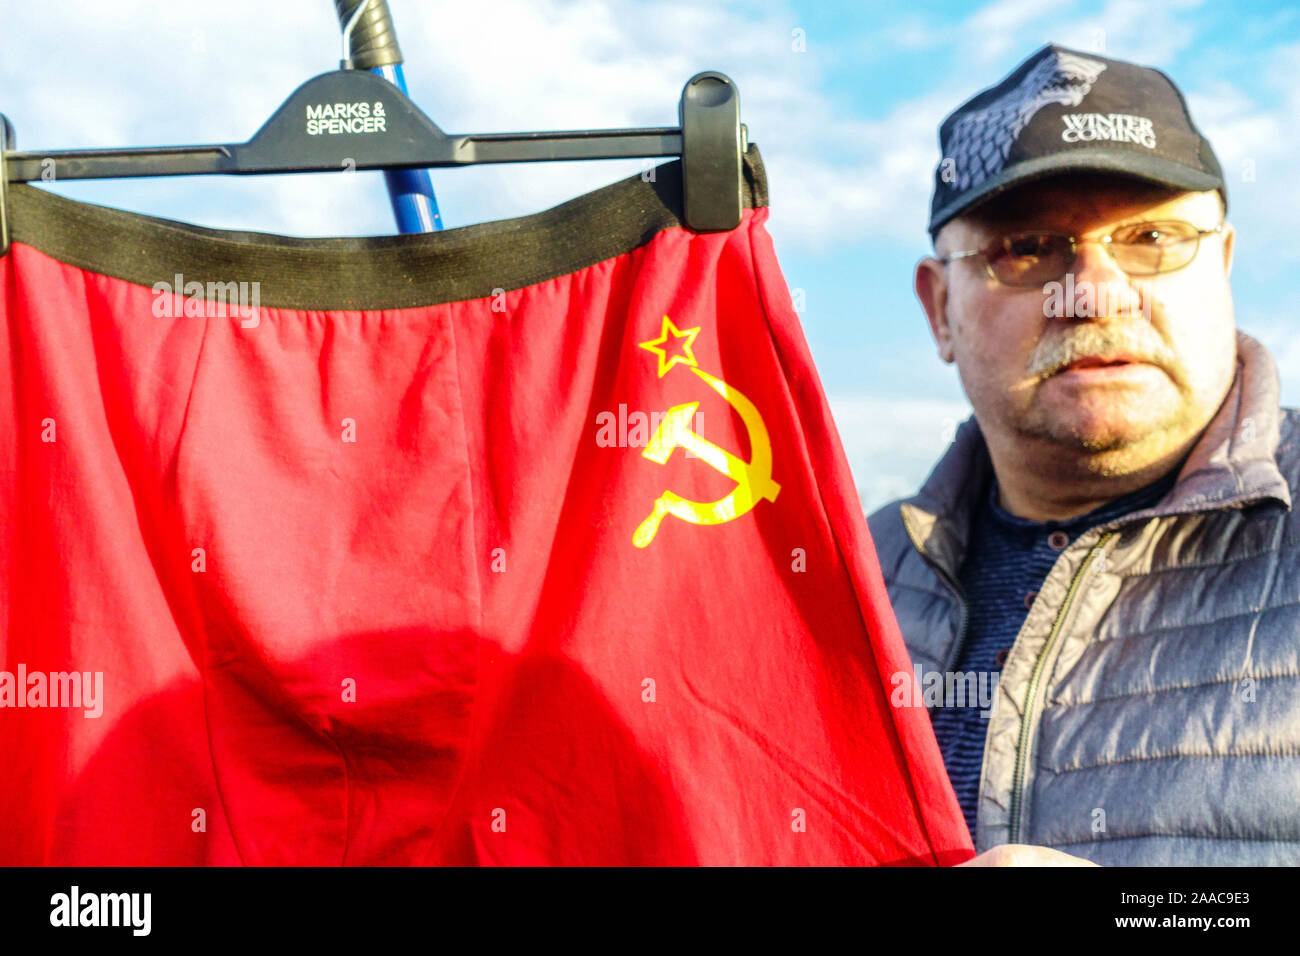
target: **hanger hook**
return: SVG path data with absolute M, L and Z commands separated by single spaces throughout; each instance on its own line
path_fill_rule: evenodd
M 342 69 L 353 69 L 353 63 L 351 56 L 351 37 L 357 23 L 369 5 L 370 0 L 362 0 L 344 27 L 342 35 L 342 55 L 340 65 Z

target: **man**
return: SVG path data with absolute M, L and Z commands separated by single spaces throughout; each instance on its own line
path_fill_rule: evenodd
M 1164 73 L 1050 45 L 944 120 L 930 227 L 937 254 L 918 263 L 914 282 L 943 362 L 954 363 L 974 412 L 915 497 L 880 508 L 869 522 L 902 633 L 920 675 L 938 673 L 945 693 L 930 715 L 975 842 L 978 864 L 1236 865 L 1300 863 L 1300 514 L 1292 507 L 1300 484 L 1300 411 L 1280 408 L 1277 367 L 1260 343 L 1235 329 L 1229 276 L 1234 242 L 1221 167 Z M 983 680 L 992 700 L 970 694 Z

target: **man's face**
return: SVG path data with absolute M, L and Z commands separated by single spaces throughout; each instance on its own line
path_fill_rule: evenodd
M 1056 286 L 1007 287 L 988 274 L 983 256 L 953 260 L 946 267 L 927 259 L 918 272 L 917 289 L 926 305 L 942 358 L 954 362 L 982 429 L 1012 441 L 1042 439 L 1080 454 L 1095 474 L 1123 474 L 1144 467 L 1200 432 L 1218 409 L 1235 373 L 1235 327 L 1228 276 L 1233 235 L 1227 226 L 1223 234 L 1203 236 L 1197 256 L 1181 270 L 1153 276 L 1128 276 L 1099 242 L 1081 242 L 1069 277 L 1058 277 Z M 990 241 L 1012 232 L 1038 230 L 1067 233 L 1086 240 L 1104 237 L 1123 224 L 1179 219 L 1206 230 L 1220 223 L 1221 209 L 1217 193 L 1179 193 L 1113 177 L 1071 176 L 1028 184 L 945 226 L 936 242 L 940 254 L 987 247 Z

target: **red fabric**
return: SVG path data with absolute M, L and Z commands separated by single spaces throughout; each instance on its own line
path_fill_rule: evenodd
M 765 207 L 727 234 L 668 229 L 640 248 L 572 274 L 486 299 L 391 311 L 301 311 L 263 307 L 254 329 L 232 318 L 156 317 L 151 288 L 80 270 L 17 242 L 4 262 L 0 332 L 0 438 L 0 666 L 6 672 L 103 672 L 102 717 L 67 707 L 0 707 L 0 864 L 374 864 L 378 863 L 737 864 L 955 863 L 974 852 L 923 709 L 890 707 L 891 674 L 910 672 L 853 483 L 765 227 Z M 755 457 L 753 427 L 685 361 L 658 367 L 665 315 L 678 330 L 699 329 L 689 347 L 698 368 L 750 400 L 769 434 L 775 495 L 729 521 L 699 525 L 669 513 L 643 548 L 632 537 L 666 490 L 700 503 L 724 499 L 738 482 L 680 447 L 661 465 L 640 444 L 608 446 L 600 423 L 699 402 L 690 428 L 744 463 Z

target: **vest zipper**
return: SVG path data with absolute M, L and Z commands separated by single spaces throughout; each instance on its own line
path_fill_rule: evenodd
M 1010 801 L 1009 843 L 1020 843 L 1020 820 L 1025 772 L 1035 724 L 1041 704 L 1039 692 L 1045 667 L 1083 580 L 1097 555 L 1119 532 L 1111 531 L 1104 534 L 1091 549 L 1071 581 L 1069 589 L 1036 662 L 1027 688 L 1022 722 L 1018 739 Z

